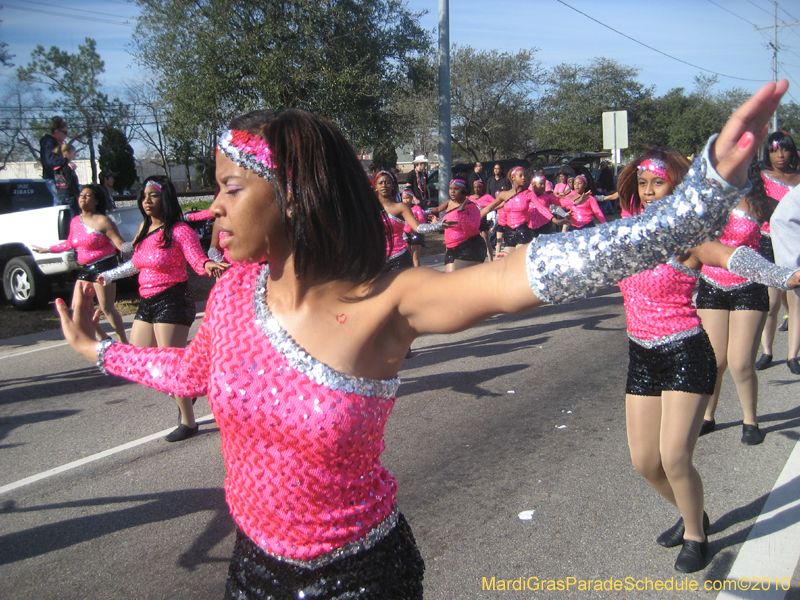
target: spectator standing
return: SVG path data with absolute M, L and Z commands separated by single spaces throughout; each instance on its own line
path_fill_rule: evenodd
M 68 206 L 71 214 L 71 218 L 77 216 L 81 211 L 78 205 L 78 197 L 80 193 L 80 186 L 77 175 L 71 166 L 73 166 L 76 154 L 76 149 L 71 143 L 65 143 L 54 149 L 53 155 L 58 158 L 63 158 L 69 162 L 66 165 L 54 167 L 54 185 L 56 189 L 56 198 L 55 205 L 60 206 Z
M 414 169 L 410 179 L 411 186 L 415 197 L 419 199 L 420 206 L 424 209 L 428 208 L 430 201 L 430 194 L 428 188 L 428 180 L 427 169 L 429 162 L 425 155 L 417 155 L 413 161 Z
M 496 198 L 498 192 L 511 189 L 511 185 L 509 181 L 505 176 L 500 163 L 495 163 L 493 170 L 493 176 L 488 178 L 486 189 L 489 194 Z
M 478 161 L 474 163 L 472 172 L 468 173 L 467 178 L 468 190 L 474 190 L 474 183 L 476 180 L 485 181 L 486 177 L 485 179 L 483 172 L 483 167 L 482 162 Z
M 54 168 L 68 165 L 74 169 L 74 164 L 71 164 L 69 159 L 53 152 L 64 143 L 68 134 L 67 126 L 64 120 L 60 117 L 56 117 L 51 118 L 50 132 L 44 135 L 40 140 L 40 161 L 42 165 L 42 177 L 45 181 L 47 186 L 53 197 L 53 205 L 56 206 L 60 205 L 58 193 L 56 189 L 55 182 Z
M 117 173 L 112 171 L 104 170 L 99 175 L 100 184 L 105 195 L 106 203 L 106 210 L 110 212 L 116 209 L 116 205 L 113 197 L 117 194 L 113 187 Z

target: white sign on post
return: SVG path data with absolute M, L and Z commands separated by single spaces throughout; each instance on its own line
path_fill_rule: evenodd
M 612 150 L 628 148 L 628 118 L 627 111 L 621 111 L 602 112 L 603 136 L 603 148 Z

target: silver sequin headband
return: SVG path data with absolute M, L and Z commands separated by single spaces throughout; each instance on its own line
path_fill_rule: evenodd
M 236 130 L 227 130 L 220 136 L 217 149 L 232 161 L 244 169 L 250 170 L 267 181 L 272 181 L 274 177 L 274 164 L 271 157 L 271 151 L 266 141 L 259 136 L 246 131 Z

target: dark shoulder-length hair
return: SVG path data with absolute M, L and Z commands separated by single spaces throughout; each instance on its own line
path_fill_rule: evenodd
M 243 130 L 261 136 L 269 146 L 273 163 L 275 196 L 294 251 L 295 274 L 325 280 L 342 280 L 364 283 L 376 277 L 384 266 L 386 237 L 381 205 L 370 185 L 353 149 L 338 129 L 324 117 L 298 109 L 259 110 L 234 118 L 228 126 L 232 129 Z
M 101 214 L 105 214 L 107 209 L 106 202 L 106 194 L 100 185 L 94 184 L 88 184 L 81 186 L 81 191 L 88 189 L 91 191 L 96 202 L 95 212 Z
M 666 164 L 673 186 L 677 186 L 683 179 L 691 166 L 689 161 L 685 156 L 675 149 L 662 147 L 655 147 L 647 150 L 640 156 L 627 164 L 618 177 L 617 189 L 621 206 L 630 213 L 634 215 L 640 213 L 642 205 L 638 193 L 638 168 L 646 159 L 659 159 Z
M 184 221 L 176 191 L 172 182 L 165 176 L 149 176 L 140 189 L 137 200 L 137 204 L 144 221 L 144 225 L 134 240 L 132 245 L 136 246 L 144 240 L 152 223 L 151 218 L 144 213 L 143 204 L 146 186 L 152 182 L 161 186 L 161 199 L 162 219 L 164 223 L 162 248 L 170 248 L 172 241 L 172 229 L 178 223 Z
M 761 175 L 761 166 L 755 158 L 751 163 L 748 172 L 748 177 L 752 184 L 752 189 L 747 195 L 747 200 L 753 217 L 762 222 L 768 221 L 770 218 L 774 209 L 774 201 L 767 194 L 764 185 L 764 181 Z
M 772 133 L 766 140 L 764 148 L 764 156 L 763 161 L 768 170 L 773 168 L 770 157 L 770 151 L 774 143 L 780 147 L 786 149 L 790 155 L 789 168 L 796 170 L 800 167 L 800 157 L 797 151 L 797 147 L 791 135 L 783 131 L 779 130 Z

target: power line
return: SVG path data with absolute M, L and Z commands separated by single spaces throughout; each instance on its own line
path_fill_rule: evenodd
M 556 0 L 561 4 L 586 17 L 604 27 L 638 44 L 666 57 L 689 66 L 696 69 L 724 77 L 742 81 L 761 82 L 768 81 L 764 79 L 751 79 L 728 75 L 704 68 L 675 57 L 635 39 L 628 35 L 623 33 L 585 13 L 561 0 Z
M 774 15 L 762 7 L 760 6 L 759 6 L 750 0 L 745 0 L 749 3 L 760 10 L 772 16 Z
M 721 9 L 738 18 L 753 26 L 753 27 L 757 27 L 757 25 L 751 22 L 737 14 L 729 10 L 723 6 L 719 4 L 713 0 L 708 0 L 708 1 Z
M 778 8 L 782 11 L 788 16 L 796 22 L 798 21 L 798 19 L 789 13 L 779 5 Z
M 65 18 L 96 22 L 106 24 L 134 27 L 134 25 L 128 22 L 113 21 L 106 19 L 102 19 L 85 16 L 81 16 L 54 12 L 46 10 L 15 6 L 5 3 L 2 7 L 6 9 L 18 10 L 61 17 Z
M 116 14 L 104 13 L 96 11 L 92 11 L 83 9 L 78 9 L 65 6 L 50 4 L 43 2 L 38 2 L 34 0 L 16 0 L 17 2 L 21 2 L 27 4 L 31 4 L 53 8 L 94 15 L 106 16 L 115 18 L 130 19 L 134 17 L 126 17 Z

